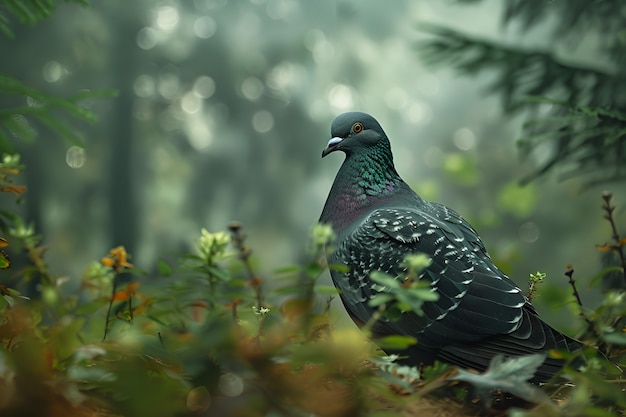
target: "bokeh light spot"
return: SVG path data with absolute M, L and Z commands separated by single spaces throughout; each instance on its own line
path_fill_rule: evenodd
M 253 128 L 260 133 L 265 133 L 271 130 L 274 124 L 273 117 L 271 113 L 265 110 L 260 110 L 253 115 L 252 122 Z
M 86 154 L 84 149 L 80 147 L 76 146 L 72 146 L 67 150 L 66 155 L 66 162 L 68 166 L 74 169 L 78 169 L 84 166 L 86 159 Z
M 178 11 L 175 7 L 171 6 L 160 6 L 157 11 L 155 22 L 158 27 L 164 30 L 172 30 L 178 25 L 179 21 L 179 15 Z
M 202 99 L 191 90 L 183 95 L 181 102 L 181 107 L 183 111 L 190 114 L 197 113 L 202 107 Z
M 251 101 L 255 101 L 259 99 L 262 95 L 264 90 L 264 86 L 262 82 L 258 78 L 254 77 L 249 77 L 242 82 L 241 87 L 241 91 L 244 97 Z
M 269 74 L 268 73 L 267 81 L 268 87 L 279 90 L 286 90 L 289 86 L 293 86 L 296 84 L 298 67 L 290 62 L 282 62 L 274 67 L 273 67 Z
M 405 119 L 409 122 L 415 124 L 427 124 L 431 122 L 433 118 L 433 113 L 429 105 L 422 103 L 418 102 L 414 102 L 407 107 L 404 113 Z
M 211 38 L 216 32 L 217 28 L 217 24 L 215 20 L 209 16 L 205 16 L 197 18 L 194 22 L 193 27 L 194 34 L 199 38 L 204 39 Z
M 196 114 L 189 119 L 185 125 L 185 130 L 187 134 L 187 139 L 192 147 L 197 150 L 205 150 L 210 146 L 213 141 L 214 137 L 209 124 L 211 121 L 206 119 L 202 114 Z
M 342 84 L 336 84 L 329 90 L 328 97 L 329 104 L 334 108 L 341 111 L 349 109 L 354 107 L 356 99 L 356 94 L 349 86 Z
M 194 93 L 200 97 L 205 99 L 211 97 L 215 93 L 216 87 L 215 81 L 209 76 L 201 76 L 196 79 L 194 83 L 193 88 Z
M 533 221 L 529 221 L 522 224 L 519 228 L 518 233 L 521 240 L 527 243 L 533 243 L 537 241 L 540 235 L 540 230 L 536 223 L 532 222 Z
M 179 93 L 180 89 L 180 83 L 177 75 L 170 73 L 164 73 L 159 76 L 158 90 L 159 94 L 164 98 L 169 99 L 173 99 L 177 97 Z
M 267 7 L 267 14 L 269 18 L 276 20 L 283 19 L 287 19 L 287 17 L 297 9 L 298 4 L 292 1 L 286 0 L 269 0 Z
M 140 29 L 137 35 L 137 44 L 141 49 L 148 50 L 153 48 L 157 45 L 158 41 L 157 33 L 154 29 L 147 27 Z
M 152 76 L 145 74 L 141 74 L 143 75 L 138 76 L 133 86 L 135 94 L 139 97 L 144 98 L 148 98 L 154 95 L 155 91 L 155 82 Z
M 28 120 L 24 115 L 20 114 L 12 114 L 10 118 L 14 127 L 8 128 L 9 132 L 15 137 L 25 139 L 31 139 L 35 137 L 37 133 L 31 125 Z
M 334 46 L 327 40 L 323 32 L 317 29 L 315 29 L 310 31 L 305 35 L 304 42 L 305 47 L 311 51 L 314 61 L 319 64 L 332 59 L 334 55 Z
M 46 81 L 52 83 L 59 81 L 63 77 L 64 70 L 61 64 L 55 60 L 51 60 L 46 63 L 43 68 L 43 76 Z
M 465 127 L 457 130 L 453 135 L 453 141 L 455 145 L 458 149 L 466 151 L 471 149 L 475 146 L 476 142 L 476 138 L 474 132 L 470 129 Z

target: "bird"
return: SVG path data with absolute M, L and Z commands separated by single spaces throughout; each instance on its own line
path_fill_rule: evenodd
M 335 238 L 327 257 L 327 264 L 345 265 L 349 268 L 330 268 L 331 277 L 348 314 L 360 328 L 371 319 L 378 308 L 369 305 L 369 300 L 386 288 L 370 278 L 373 271 L 378 271 L 399 279 L 408 271 L 404 259 L 407 254 L 423 253 L 431 259 L 430 264 L 422 270 L 418 278 L 428 283 L 430 290 L 438 294 L 438 300 L 424 302 L 422 315 L 404 311 L 397 320 L 385 319 L 377 320 L 370 329 L 373 339 L 390 335 L 401 335 L 415 338 L 417 342 L 401 352 L 407 365 L 426 366 L 437 360 L 464 368 L 485 371 L 495 356 L 509 358 L 538 353 L 546 353 L 553 349 L 575 352 L 583 348 L 580 342 L 558 331 L 544 321 L 521 289 L 494 264 L 476 230 L 455 211 L 442 204 L 425 200 L 412 190 L 396 171 L 389 140 L 384 130 L 375 118 L 364 112 L 349 112 L 338 115 L 331 124 L 331 138 L 322 152 L 322 158 L 337 151 L 344 152 L 345 158 L 335 178 L 318 222 L 331 225 Z M 549 381 L 563 366 L 563 360 L 546 355 L 546 360 L 537 368 L 532 382 Z

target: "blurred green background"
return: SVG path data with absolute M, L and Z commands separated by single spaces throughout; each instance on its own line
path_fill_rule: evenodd
M 554 313 L 555 302 L 548 303 L 551 284 L 566 288 L 565 265 L 572 262 L 585 302 L 593 305 L 599 295 L 586 291 L 590 278 L 601 269 L 600 255 L 593 245 L 610 241 L 609 225 L 602 218 L 600 193 L 604 188 L 614 191 L 619 223 L 626 224 L 624 181 L 588 187 L 580 177 L 564 180 L 557 174 L 550 174 L 521 187 L 518 182 L 546 158 L 541 152 L 523 159 L 515 145 L 529 112 L 505 113 L 503 99 L 486 88 L 496 77 L 489 69 L 462 76 L 452 65 L 425 65 L 420 44 L 430 35 L 419 28 L 427 22 L 506 44 L 559 52 L 563 58 L 598 65 L 598 45 L 603 37 L 591 26 L 575 40 L 555 39 L 553 29 L 560 23 L 559 11 L 545 2 L 545 19 L 532 27 L 502 24 L 504 1 L 376 1 L 214 0 L 146 1 L 110 0 L 91 3 L 89 7 L 63 3 L 52 17 L 33 26 L 11 25 L 16 38 L 0 40 L 0 70 L 30 86 L 64 98 L 85 90 L 116 89 L 118 96 L 83 103 L 100 116 L 96 124 L 67 120 L 81 135 L 84 148 L 58 138 L 51 130 L 25 119 L 37 138 L 15 143 L 27 167 L 23 181 L 29 187 L 21 210 L 43 236 L 51 271 L 77 279 L 91 261 L 105 255 L 112 246 L 125 245 L 137 267 L 151 271 L 158 259 L 172 260 L 190 248 L 202 229 L 223 230 L 232 219 L 243 223 L 260 269 L 269 280 L 273 269 L 298 262 L 305 252 L 309 228 L 316 222 L 341 160 L 338 154 L 321 161 L 320 154 L 329 137 L 329 123 L 340 112 L 358 110 L 374 114 L 390 137 L 398 171 L 425 198 L 442 202 L 458 211 L 477 228 L 493 258 L 524 289 L 530 272 L 548 273 L 545 295 L 534 302 L 553 325 L 574 326 L 566 313 Z M 1 97 L 2 108 L 24 104 L 23 98 Z M 538 109 L 547 113 L 549 103 Z

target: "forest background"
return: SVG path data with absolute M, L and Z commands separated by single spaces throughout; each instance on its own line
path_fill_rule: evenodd
M 20 25 L 9 1 L 2 3 L 6 32 L 0 44 L 0 72 L 31 88 L 58 97 L 73 98 L 88 114 L 52 104 L 48 120 L 37 113 L 40 101 L 32 95 L 2 94 L 0 103 L 5 110 L 2 152 L 18 152 L 26 169 L 15 180 L 29 189 L 15 209 L 42 236 L 49 270 L 66 279 L 60 292 L 69 294 L 81 287 L 81 279 L 112 246 L 124 245 L 135 267 L 148 274 L 137 278 L 165 288 L 166 282 L 150 276 L 164 271 L 156 266 L 176 264 L 181 254 L 192 251 L 201 229 L 225 230 L 232 219 L 243 223 L 258 275 L 267 277 L 278 268 L 307 259 L 307 243 L 341 159 L 319 159 L 328 138 L 330 120 L 342 111 L 361 110 L 375 115 L 390 137 L 399 173 L 424 197 L 453 207 L 477 228 L 494 260 L 523 288 L 530 274 L 540 271 L 548 277 L 534 303 L 552 325 L 575 334 L 583 325 L 572 320 L 579 310 L 561 296 L 568 285 L 565 264 L 572 263 L 584 287 L 583 300 L 592 306 L 602 300 L 601 289 L 586 290 L 592 278 L 613 261 L 593 247 L 607 243 L 611 227 L 602 217 L 600 193 L 606 189 L 614 191 L 616 224 L 624 224 L 624 134 L 593 142 L 606 121 L 617 131 L 623 128 L 624 77 L 618 71 L 626 54 L 624 29 L 619 26 L 626 9 L 613 1 L 591 10 L 578 1 L 569 9 L 552 2 L 457 1 L 397 1 L 392 8 L 378 2 L 259 0 L 244 2 L 196 0 L 192 1 L 112 1 L 81 5 L 60 3 L 51 17 L 32 25 Z M 22 283 L 15 274 L 5 274 L 1 283 L 38 298 L 38 280 Z M 8 250 L 15 267 L 29 263 L 23 253 L 12 253 Z M 276 285 L 267 279 L 267 293 Z M 14 197 L 3 195 L 8 206 Z

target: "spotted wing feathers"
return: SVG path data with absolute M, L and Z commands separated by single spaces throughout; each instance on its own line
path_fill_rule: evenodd
M 342 298 L 350 314 L 356 322 L 365 323 L 374 312 L 367 304 L 371 296 L 386 289 L 370 280 L 369 275 L 372 271 L 381 271 L 396 277 L 404 273 L 403 260 L 408 253 L 423 253 L 431 257 L 431 264 L 422 272 L 420 279 L 427 280 L 440 297 L 437 301 L 425 303 L 423 309 L 424 315 L 404 314 L 398 321 L 378 323 L 373 330 L 379 334 L 403 334 L 417 337 L 419 349 L 424 352 L 441 350 L 441 359 L 464 366 L 474 360 L 474 367 L 488 364 L 489 359 L 497 353 L 515 355 L 545 350 L 554 347 L 567 347 L 567 340 L 539 319 L 536 312 L 518 287 L 492 263 L 483 244 L 474 229 L 456 213 L 442 205 L 428 203 L 421 209 L 382 208 L 372 212 L 341 242 L 334 255 L 334 262 L 347 264 L 352 269 L 346 274 L 333 271 L 333 280 L 342 291 Z M 480 345 L 482 350 L 476 350 L 476 359 L 469 353 Z

